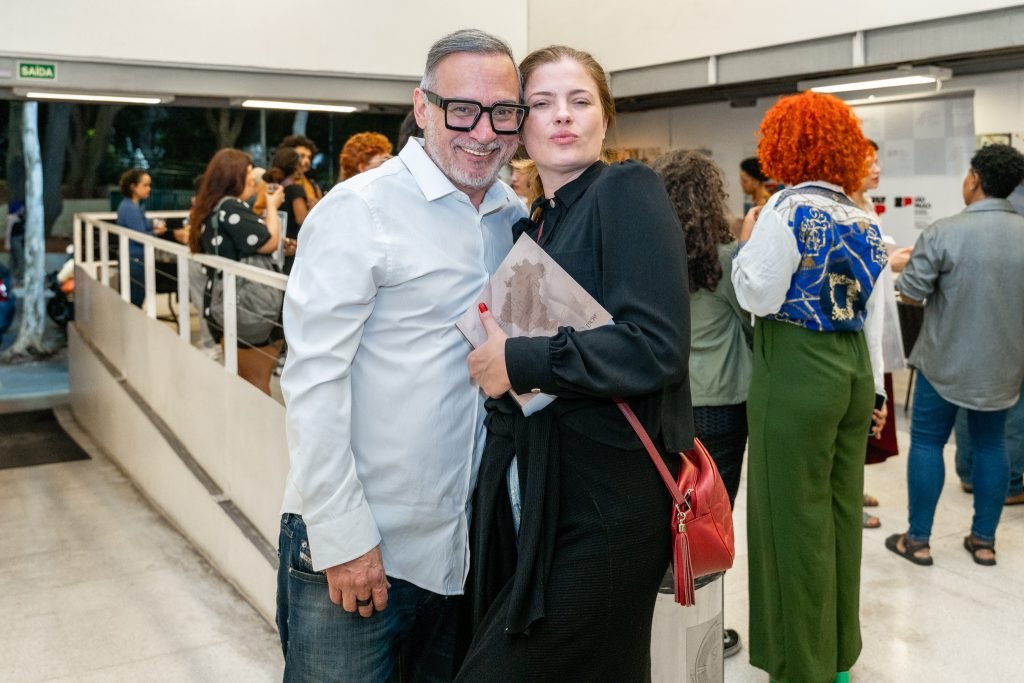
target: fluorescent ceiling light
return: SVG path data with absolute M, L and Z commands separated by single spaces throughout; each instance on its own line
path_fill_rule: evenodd
M 310 103 L 268 100 L 250 99 L 241 101 L 241 106 L 247 108 L 324 112 L 341 113 L 350 113 L 358 111 L 359 107 L 351 105 L 334 105 L 318 103 Z
M 836 93 L 894 87 L 931 84 L 938 79 L 922 76 L 908 76 L 904 77 L 862 81 L 852 83 L 818 86 L 810 89 L 814 92 L 825 93 Z
M 63 100 L 91 102 L 135 104 L 159 104 L 173 101 L 173 97 L 167 96 L 158 97 L 140 96 L 127 96 L 100 94 L 69 93 L 38 91 L 26 91 L 20 94 L 31 99 L 54 100 Z
M 949 69 L 928 66 L 926 67 L 909 67 L 883 72 L 855 74 L 811 81 L 802 81 L 798 83 L 798 90 L 824 93 L 839 93 L 921 85 L 938 84 L 951 77 L 952 73 Z

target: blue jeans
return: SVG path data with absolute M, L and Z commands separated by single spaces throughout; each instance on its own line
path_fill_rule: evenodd
M 911 429 L 911 444 L 908 459 L 909 523 L 908 537 L 913 541 L 928 542 L 937 504 L 944 482 L 945 471 L 943 449 L 952 431 L 959 408 L 939 395 L 923 374 L 919 372 L 913 402 L 914 408 Z M 979 541 L 993 543 L 1008 487 L 1009 468 L 1004 439 L 1006 410 L 994 411 L 966 410 L 970 436 L 974 450 L 973 478 L 975 511 L 970 532 Z
M 403 580 L 389 577 L 388 605 L 386 609 L 367 618 L 345 611 L 329 599 L 326 575 L 312 570 L 306 527 L 300 515 L 283 514 L 280 534 L 277 605 L 277 622 L 285 658 L 284 683 L 342 681 L 365 683 L 447 682 L 453 679 L 455 632 L 458 598 L 437 595 Z
M 1010 480 L 1007 496 L 1012 497 L 1024 493 L 1024 400 L 1018 400 L 1017 404 L 1007 410 L 1005 429 L 1005 444 L 1010 466 Z M 956 471 L 963 484 L 973 486 L 972 470 L 974 458 L 967 423 L 966 411 L 959 410 L 955 425 L 955 430 L 957 447 L 956 454 Z

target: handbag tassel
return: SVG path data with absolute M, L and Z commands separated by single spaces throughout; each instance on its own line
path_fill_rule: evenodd
M 676 533 L 674 540 L 674 568 L 675 576 L 676 600 L 680 605 L 687 606 L 695 604 L 695 591 L 689 544 L 685 533 Z

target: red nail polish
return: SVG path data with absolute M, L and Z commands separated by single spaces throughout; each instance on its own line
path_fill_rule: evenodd
M 489 309 L 485 303 L 482 302 L 478 304 L 478 308 L 481 314 L 482 313 L 487 313 Z

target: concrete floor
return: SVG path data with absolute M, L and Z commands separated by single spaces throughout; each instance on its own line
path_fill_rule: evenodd
M 70 434 L 94 458 L 90 460 L 0 471 L 0 614 L 0 680 L 24 683 L 47 681 L 59 683 L 277 681 L 282 677 L 281 653 L 275 630 L 155 511 L 124 476 L 62 414 Z
M 0 679 L 23 682 L 196 681 L 280 681 L 281 658 L 276 633 L 190 546 L 97 450 L 72 422 L 68 432 L 93 456 L 93 460 L 0 471 L 0 614 Z M 884 549 L 884 536 L 906 529 L 905 470 L 909 420 L 898 406 L 898 428 L 902 455 L 866 469 L 867 489 L 881 500 L 882 529 L 865 531 L 862 594 L 863 654 L 853 670 L 853 681 L 869 682 L 1017 680 L 1021 658 L 1015 651 L 1024 637 L 1024 506 L 1005 509 L 999 532 L 999 566 L 977 567 L 959 544 L 969 528 L 971 497 L 960 492 L 952 467 L 953 447 L 947 447 L 947 482 L 937 515 L 933 545 L 934 567 L 916 567 Z M 747 637 L 745 496 L 742 489 L 736 506 L 738 560 L 725 581 L 725 623 Z M 725 662 L 726 682 L 765 682 L 768 676 L 748 664 L 746 650 Z M 897 377 L 897 393 L 902 399 L 906 376 Z

